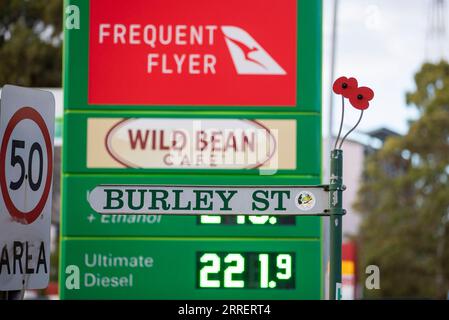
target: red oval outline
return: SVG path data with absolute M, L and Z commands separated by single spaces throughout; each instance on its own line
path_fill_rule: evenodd
M 108 131 L 105 137 L 104 141 L 105 147 L 109 155 L 116 161 L 127 168 L 142 169 L 152 169 L 150 168 L 137 166 L 135 163 L 128 162 L 116 155 L 111 145 L 110 141 L 112 138 L 111 134 L 120 126 L 124 123 L 135 120 L 147 119 L 152 120 L 156 118 L 128 118 L 124 118 L 111 127 Z M 272 159 L 276 151 L 277 147 L 277 142 L 270 129 L 265 126 L 261 123 L 256 120 L 252 119 L 201 119 L 204 120 L 237 120 L 245 122 L 250 122 L 263 129 L 267 132 L 274 143 L 272 153 L 262 162 L 258 162 L 250 166 L 241 168 L 242 169 L 258 169 Z M 196 168 L 176 167 L 176 169 L 187 170 L 191 170 Z M 208 167 L 206 168 L 197 168 L 199 170 L 213 170 L 215 169 Z M 233 170 L 232 169 L 218 168 L 214 170 Z M 190 118 L 187 120 L 200 120 L 198 119 Z M 238 170 L 240 168 L 235 168 L 234 170 Z M 158 119 L 165 119 L 163 118 L 157 118 Z M 161 168 L 164 169 L 169 169 L 167 168 Z

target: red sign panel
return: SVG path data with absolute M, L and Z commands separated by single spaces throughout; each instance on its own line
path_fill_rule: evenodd
M 130 0 L 126 2 L 105 0 L 90 1 L 89 69 L 88 104 L 167 105 L 260 106 L 296 106 L 297 26 L 297 0 L 224 0 L 220 1 L 202 0 Z

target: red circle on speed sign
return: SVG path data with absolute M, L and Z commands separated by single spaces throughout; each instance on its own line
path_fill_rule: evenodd
M 0 182 L 1 190 L 7 209 L 14 220 L 24 224 L 30 224 L 38 218 L 42 211 L 46 203 L 50 191 L 52 179 L 53 158 L 52 153 L 52 145 L 50 136 L 44 120 L 37 111 L 30 107 L 26 106 L 17 111 L 10 120 L 6 128 L 2 142 L 0 152 Z M 13 202 L 9 194 L 6 182 L 6 157 L 7 147 L 11 134 L 18 123 L 26 119 L 28 119 L 36 123 L 42 133 L 46 145 L 47 155 L 47 177 L 42 195 L 36 206 L 31 210 L 27 212 L 24 212 L 18 209 Z

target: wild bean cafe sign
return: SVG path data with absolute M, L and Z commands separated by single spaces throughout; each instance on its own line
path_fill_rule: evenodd
M 240 186 L 223 186 L 219 187 L 205 186 L 180 186 L 134 185 L 99 185 L 88 194 L 88 201 L 93 210 L 102 214 L 174 214 L 178 215 L 213 214 L 255 215 L 267 213 L 285 215 L 326 215 L 328 211 L 328 193 L 324 187 L 313 187 L 309 186 L 299 187 L 272 186 L 268 187 Z
M 257 168 L 266 169 L 296 169 L 296 120 L 286 119 L 278 120 L 216 119 L 144 118 L 89 118 L 87 128 L 87 168 L 183 168 L 206 169 L 253 169 Z

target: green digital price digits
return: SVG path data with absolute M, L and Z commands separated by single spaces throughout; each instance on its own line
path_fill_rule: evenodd
M 198 223 L 201 225 L 295 225 L 295 217 L 291 216 L 281 216 L 259 215 L 236 215 L 238 216 L 231 215 L 227 216 L 211 215 L 203 215 L 198 217 Z
M 197 252 L 198 288 L 235 288 L 258 289 L 295 289 L 294 271 L 295 259 L 295 253 L 259 252 L 247 252 L 243 253 L 227 252 Z

